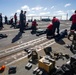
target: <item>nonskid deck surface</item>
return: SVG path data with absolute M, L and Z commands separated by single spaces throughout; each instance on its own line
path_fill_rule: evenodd
M 9 74 L 7 73 L 9 66 L 17 66 L 18 70 L 16 74 L 14 75 L 21 75 L 22 72 L 23 75 L 26 73 L 26 75 L 33 75 L 32 70 L 38 65 L 34 65 L 31 70 L 27 71 L 23 65 L 25 66 L 27 63 L 29 59 L 26 57 L 28 57 L 28 53 L 24 50 L 27 48 L 29 49 L 27 50 L 31 50 L 35 49 L 38 53 L 39 56 L 43 56 L 46 55 L 43 49 L 49 46 L 51 46 L 53 51 L 54 52 L 58 51 L 64 53 L 64 54 L 67 53 L 71 56 L 72 55 L 73 55 L 69 49 L 65 47 L 65 44 L 71 44 L 71 43 L 66 37 L 65 39 L 60 42 L 62 43 L 57 43 L 54 39 L 48 40 L 45 35 L 45 34 L 39 36 L 33 35 L 30 33 L 30 30 L 25 31 L 25 32 L 26 33 L 22 34 L 22 38 L 21 38 L 17 40 L 13 43 L 11 43 L 11 40 L 14 39 L 12 38 L 16 36 L 19 31 L 18 29 L 14 29 L 10 30 L 11 29 L 7 30 L 7 28 L 4 32 L 3 29 L 0 33 L 4 33 L 8 34 L 8 37 L 3 39 L 0 39 L 0 40 L 2 43 L 0 43 L 3 47 L 3 43 L 5 46 L 4 47 L 6 48 L 1 48 L 0 53 L 0 65 L 4 64 L 8 66 L 7 67 L 5 71 L 2 73 L 5 75 Z M 62 21 L 61 28 L 60 26 L 61 30 L 67 28 L 69 28 L 71 24 L 72 23 L 65 22 L 67 23 L 63 22 Z M 64 60 L 62 59 L 58 59 L 60 60 L 56 61 L 56 65 L 59 66 L 63 65 L 62 64 L 67 62 L 69 60 L 65 59 Z M 40 23 L 39 27 L 40 26 L 42 25 L 42 27 L 40 27 L 44 29 L 44 28 L 48 26 L 45 24 L 49 24 L 49 23 Z M 15 45 L 10 47 L 10 44 L 15 44 Z M 21 73 L 21 68 L 23 70 Z M 43 26 L 42 24 L 43 24 L 45 25 Z M 28 37 L 27 35 L 28 33 Z

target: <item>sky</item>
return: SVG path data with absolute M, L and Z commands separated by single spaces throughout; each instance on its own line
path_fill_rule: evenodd
M 27 11 L 27 14 L 25 15 L 30 16 L 52 16 L 50 17 L 57 16 L 62 17 L 62 19 L 66 19 L 67 17 L 66 16 L 68 13 L 68 18 L 73 14 L 76 9 L 76 0 L 0 0 L 0 14 L 1 12 L 4 17 L 6 15 L 8 17 L 13 16 L 16 12 L 18 17 L 19 15 L 21 10 Z

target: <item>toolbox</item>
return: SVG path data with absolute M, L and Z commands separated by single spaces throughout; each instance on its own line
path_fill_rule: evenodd
M 38 67 L 43 69 L 47 72 L 49 73 L 51 70 L 55 68 L 55 61 L 53 61 L 53 62 L 46 59 L 45 58 L 44 56 L 43 58 L 38 61 Z
M 27 63 L 25 67 L 27 69 L 31 69 L 32 65 L 31 63 Z
M 74 62 L 76 62 L 76 54 L 72 56 L 71 55 L 70 64 L 72 64 Z
M 37 66 L 34 70 L 33 68 L 33 73 L 37 73 L 35 72 L 39 69 L 38 68 Z
M 16 67 L 9 67 L 8 74 L 15 74 L 16 72 Z

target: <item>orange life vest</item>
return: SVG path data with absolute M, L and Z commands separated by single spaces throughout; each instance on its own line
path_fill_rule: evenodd
M 6 66 L 4 65 L 3 64 L 0 68 L 0 71 L 3 71 L 4 70 Z

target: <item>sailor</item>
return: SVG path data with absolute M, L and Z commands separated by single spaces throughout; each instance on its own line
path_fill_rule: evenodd
M 49 24 L 47 28 L 46 33 L 47 37 L 53 35 L 53 29 L 52 31 L 53 27 L 53 24 Z
M 59 19 L 54 16 L 52 20 L 53 26 L 53 35 L 55 35 L 55 32 L 57 28 L 57 32 L 58 36 L 59 34 L 60 23 Z
M 37 29 L 37 25 L 38 25 L 36 21 L 36 20 L 35 18 L 33 22 L 32 20 L 32 31 L 36 31 Z

